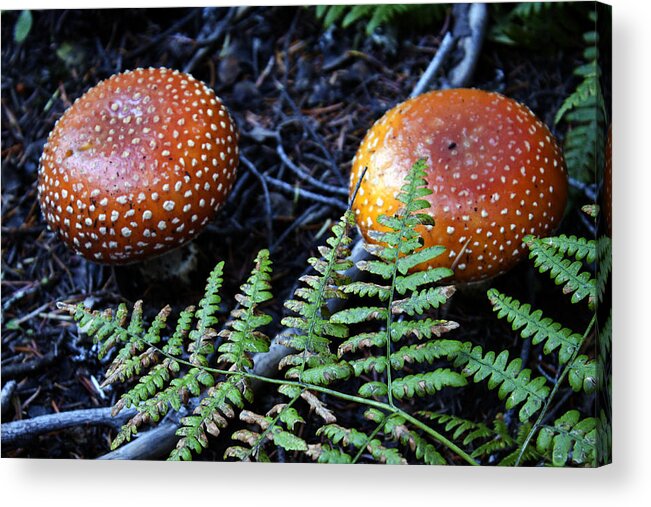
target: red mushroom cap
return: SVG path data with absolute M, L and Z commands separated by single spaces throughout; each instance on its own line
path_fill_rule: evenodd
M 238 132 L 229 112 L 211 89 L 188 74 L 163 68 L 148 68 L 124 72 L 99 83 L 76 101 L 57 122 L 49 137 L 40 161 L 38 189 L 41 208 L 48 224 L 73 250 L 92 261 L 106 263 L 128 263 L 163 253 L 192 239 L 214 215 L 225 199 L 235 179 L 238 162 Z
M 466 282 L 488 278 L 509 270 L 523 255 L 522 239 L 526 234 L 547 235 L 557 226 L 563 214 L 567 198 L 567 178 L 564 160 L 555 139 L 548 129 L 527 107 L 499 94 L 472 89 L 454 89 L 427 93 L 404 102 L 386 113 L 367 133 L 353 161 L 351 176 L 351 191 L 355 187 L 364 167 L 368 168 L 353 206 L 359 228 L 368 242 L 368 230 L 381 230 L 376 218 L 381 214 L 392 215 L 402 205 L 395 198 L 409 169 L 418 159 L 426 158 L 429 166 L 427 181 L 433 193 L 425 198 L 432 204 L 428 211 L 435 219 L 435 226 L 423 226 L 421 232 L 426 246 L 444 245 L 448 252 L 428 263 L 419 265 L 418 269 L 444 266 L 453 268 L 455 281 Z

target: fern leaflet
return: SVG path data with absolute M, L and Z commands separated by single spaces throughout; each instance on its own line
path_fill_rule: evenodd
M 542 273 L 549 272 L 549 275 L 557 285 L 563 285 L 563 293 L 572 295 L 571 300 L 574 304 L 586 298 L 590 307 L 594 306 L 596 299 L 596 282 L 587 272 L 581 271 L 583 266 L 580 261 L 572 261 L 564 257 L 563 253 L 539 239 L 535 239 L 531 236 L 526 236 L 523 241 L 530 250 L 529 256 L 534 262 L 535 267 Z
M 543 352 L 548 355 L 558 348 L 560 363 L 567 363 L 581 344 L 581 335 L 575 333 L 549 318 L 544 317 L 541 310 L 531 311 L 530 305 L 521 303 L 514 299 L 504 295 L 495 289 L 490 289 L 487 294 L 495 312 L 499 318 L 506 318 L 511 324 L 514 331 L 518 331 L 523 339 L 531 338 L 534 345 L 544 342 Z
M 538 436 L 536 447 L 539 452 L 550 456 L 552 464 L 556 466 L 564 466 L 568 460 L 572 460 L 575 464 L 587 464 L 591 466 L 596 466 L 597 420 L 591 417 L 581 420 L 578 410 L 570 410 L 555 421 L 553 426 L 547 426 L 542 428 Z
M 456 355 L 455 366 L 464 366 L 463 374 L 469 377 L 473 377 L 474 382 L 478 382 L 488 379 L 488 385 L 489 389 L 499 388 L 498 393 L 500 399 L 506 398 L 506 408 L 510 409 L 522 403 L 523 405 L 519 412 L 519 417 L 522 422 L 528 421 L 531 416 L 541 408 L 549 393 L 549 388 L 544 377 L 537 377 L 531 380 L 531 370 L 522 368 L 521 360 L 517 358 L 508 363 L 509 353 L 505 350 L 496 355 L 492 350 L 484 355 L 481 347 L 466 343 L 463 349 Z

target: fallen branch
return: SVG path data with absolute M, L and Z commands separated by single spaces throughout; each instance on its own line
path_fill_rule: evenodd
M 115 417 L 111 415 L 111 408 L 98 408 L 64 412 L 35 417 L 30 419 L 2 423 L 0 431 L 0 442 L 3 448 L 14 448 L 30 442 L 35 438 L 43 434 L 84 425 L 106 425 L 117 429 L 137 413 L 135 409 L 126 410 Z
M 155 429 L 142 433 L 136 438 L 127 444 L 98 458 L 101 460 L 150 460 L 160 458 L 169 454 L 170 450 L 174 448 L 179 438 L 176 433 L 179 427 L 179 422 L 177 418 L 170 418 L 160 423 Z
M 4 418 L 5 413 L 8 411 L 11 401 L 11 399 L 15 391 L 17 386 L 17 382 L 13 380 L 9 380 L 2 388 L 0 399 L 1 414 Z
M 21 363 L 11 364 L 2 367 L 2 375 L 3 379 L 14 378 L 21 377 L 38 371 L 54 362 L 58 358 L 58 354 L 54 352 L 50 352 L 34 360 Z
M 453 34 L 458 38 L 457 47 L 463 50 L 464 54 L 461 60 L 448 74 L 449 86 L 455 88 L 467 86 L 471 79 L 478 61 L 485 36 L 488 20 L 488 8 L 486 4 L 480 3 L 455 4 L 453 8 L 453 15 L 455 19 Z

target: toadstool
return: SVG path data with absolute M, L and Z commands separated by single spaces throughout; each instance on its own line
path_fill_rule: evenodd
M 443 266 L 453 268 L 456 282 L 471 282 L 493 277 L 511 268 L 523 255 L 522 237 L 529 234 L 542 235 L 551 233 L 559 223 L 567 201 L 567 178 L 564 160 L 555 139 L 546 126 L 525 106 L 500 94 L 473 89 L 451 89 L 426 93 L 400 104 L 389 111 L 368 131 L 353 161 L 350 186 L 352 191 L 366 166 L 367 172 L 361 184 L 353 206 L 358 226 L 367 241 L 371 241 L 368 231 L 382 229 L 377 222 L 378 215 L 393 215 L 401 204 L 395 198 L 409 169 L 418 159 L 426 158 L 429 166 L 427 182 L 432 194 L 425 198 L 432 204 L 427 212 L 434 217 L 435 226 L 420 226 L 425 246 L 443 245 L 447 250 L 445 254 L 416 268 L 421 269 Z
M 212 90 L 188 74 L 164 68 L 146 68 L 117 74 L 97 84 L 75 102 L 57 122 L 49 137 L 40 160 L 38 183 L 39 202 L 47 223 L 74 251 L 95 262 L 115 264 L 129 263 L 163 253 L 192 239 L 215 214 L 224 201 L 234 181 L 238 164 L 238 132 L 229 112 Z

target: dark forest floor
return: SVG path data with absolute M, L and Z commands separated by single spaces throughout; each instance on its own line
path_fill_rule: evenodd
M 82 408 L 110 406 L 120 394 L 116 389 L 103 392 L 96 387 L 106 366 L 98 361 L 91 343 L 78 333 L 76 324 L 56 309 L 56 301 L 84 302 L 98 309 L 143 299 L 149 318 L 168 302 L 176 312 L 201 298 L 205 277 L 217 261 L 226 260 L 222 318 L 233 308 L 233 295 L 248 273 L 259 248 L 270 248 L 273 257 L 275 299 L 266 310 L 280 317 L 283 303 L 328 230 L 346 206 L 346 195 L 314 187 L 288 169 L 284 156 L 321 182 L 347 189 L 351 161 L 365 132 L 378 117 L 407 96 L 437 50 L 449 19 L 415 30 L 398 29 L 368 38 L 361 26 L 324 30 L 311 9 L 287 7 L 239 9 L 154 9 L 34 12 L 34 24 L 28 38 L 19 46 L 12 38 L 17 12 L 2 13 L 2 383 L 15 379 L 17 387 L 2 422 Z M 73 254 L 47 230 L 35 197 L 39 155 L 55 121 L 70 104 L 90 87 L 116 72 L 143 66 L 166 66 L 185 70 L 190 63 L 192 74 L 212 87 L 230 109 L 241 131 L 241 152 L 251 165 L 240 163 L 238 181 L 216 220 L 192 244 L 198 260 L 187 276 L 146 277 L 141 266 L 112 267 L 93 264 Z M 578 56 L 561 51 L 544 54 L 487 41 L 471 86 L 499 91 L 526 104 L 550 127 L 559 105 L 576 83 L 571 74 Z M 112 432 L 104 427 L 82 427 L 39 437 L 25 447 L 2 452 L 4 457 L 94 458 L 107 452 Z M 463 323 L 463 335 L 482 344 L 512 331 L 501 322 L 486 323 L 492 312 L 487 302 L 461 293 L 448 318 Z M 531 267 L 525 263 L 494 282 L 498 288 L 530 301 Z M 578 212 L 568 212 L 562 232 L 585 234 Z M 571 309 L 552 303 L 550 313 L 581 328 Z M 197 42 L 216 32 L 230 11 L 232 18 L 214 44 Z M 483 411 L 491 404 L 486 398 L 453 401 Z M 542 286 L 538 294 L 541 299 L 554 288 Z M 203 455 L 203 459 L 220 459 L 217 451 Z M 297 194 L 296 187 L 318 196 Z M 263 180 L 269 192 L 266 200 Z

